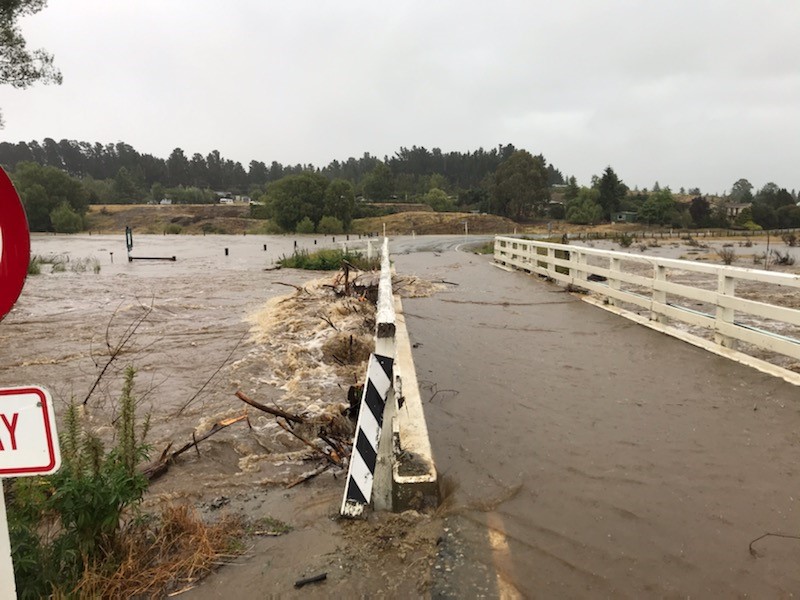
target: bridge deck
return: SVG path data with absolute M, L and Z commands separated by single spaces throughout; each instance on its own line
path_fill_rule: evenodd
M 526 597 L 781 597 L 800 589 L 800 540 L 770 537 L 755 543 L 758 558 L 750 555 L 748 543 L 766 532 L 800 534 L 800 389 L 594 307 L 535 277 L 494 269 L 487 258 L 449 251 L 437 256 L 414 254 L 395 256 L 397 272 L 458 283 L 431 297 L 404 301 L 438 471 L 457 488 L 448 499 L 450 531 L 443 543 L 435 593 L 518 592 Z

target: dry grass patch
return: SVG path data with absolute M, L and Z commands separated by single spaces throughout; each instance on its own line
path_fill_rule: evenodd
M 243 547 L 240 540 L 246 533 L 241 519 L 229 517 L 210 525 L 203 522 L 192 508 L 184 505 L 166 507 L 159 518 L 149 521 L 144 521 L 131 525 L 120 539 L 120 563 L 112 573 L 104 572 L 102 565 L 87 570 L 75 591 L 80 597 L 99 598 L 162 597 L 166 592 L 191 586 L 218 566 L 242 553 Z
M 359 219 L 353 222 L 353 233 L 369 233 L 382 232 L 384 223 L 386 227 L 386 233 L 392 235 L 409 235 L 413 232 L 419 235 L 440 234 L 465 234 L 465 220 L 470 234 L 508 233 L 519 227 L 516 223 L 506 218 L 494 215 L 480 215 L 469 213 L 431 212 L 404 212 L 387 216 Z

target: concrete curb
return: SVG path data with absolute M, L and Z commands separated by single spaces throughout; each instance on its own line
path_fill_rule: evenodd
M 438 479 L 434 462 L 407 329 L 400 298 L 392 292 L 392 269 L 389 259 L 388 240 L 384 237 L 376 322 L 376 353 L 394 358 L 394 380 L 386 402 L 373 487 L 373 509 L 400 512 L 406 510 L 437 506 L 439 501 Z
M 438 505 L 439 499 L 438 480 L 434 461 L 408 334 L 400 298 L 395 296 L 396 330 L 395 385 L 396 413 L 392 428 L 393 467 L 392 472 L 393 486 L 392 509 L 397 512 L 413 508 L 418 510 L 424 508 Z

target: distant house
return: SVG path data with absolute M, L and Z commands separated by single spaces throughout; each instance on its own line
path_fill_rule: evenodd
M 219 199 L 219 203 L 222 204 L 233 204 L 234 202 L 235 201 L 231 198 L 229 198 L 223 197 Z
M 611 213 L 611 221 L 614 222 L 632 223 L 636 221 L 637 212 L 627 211 L 620 211 Z
M 751 207 L 753 203 L 729 203 L 725 205 L 727 217 L 732 219 L 736 218 L 743 210 Z

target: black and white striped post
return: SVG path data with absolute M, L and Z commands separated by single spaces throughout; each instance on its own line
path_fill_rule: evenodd
M 384 416 L 384 409 L 392 386 L 394 358 L 375 354 L 371 354 L 367 371 L 367 380 L 364 387 L 349 468 L 346 488 L 340 512 L 343 516 L 356 517 L 362 515 L 364 509 L 370 502 L 378 457 L 378 450 Z

